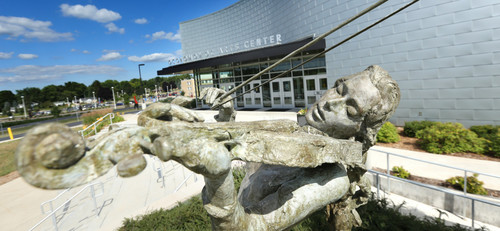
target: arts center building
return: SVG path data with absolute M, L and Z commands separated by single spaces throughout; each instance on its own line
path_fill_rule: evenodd
M 399 125 L 406 121 L 421 120 L 434 120 L 446 122 L 460 122 L 466 126 L 485 124 L 500 124 L 500 2 L 492 0 L 442 0 L 438 1 L 420 1 L 398 14 L 288 74 L 236 99 L 235 106 L 239 108 L 303 108 L 311 105 L 341 77 L 362 71 L 371 64 L 381 65 L 400 85 L 402 97 L 401 102 L 391 121 Z M 180 23 L 180 29 L 183 57 L 169 62 L 168 66 L 158 71 L 158 75 L 166 75 L 187 71 L 193 71 L 198 92 L 205 87 L 216 87 L 228 90 L 233 88 L 273 63 L 376 2 L 371 0 L 242 0 L 226 8 L 205 16 Z M 233 96 L 258 85 L 337 43 L 406 4 L 410 0 L 391 0 L 330 35 L 316 44 L 282 63 L 236 92 Z

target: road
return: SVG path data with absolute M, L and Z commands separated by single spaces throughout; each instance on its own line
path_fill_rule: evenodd
M 60 118 L 56 118 L 48 120 L 40 121 L 32 123 L 19 125 L 13 126 L 10 128 L 13 130 L 29 126 L 38 125 L 51 122 L 57 122 L 64 119 L 64 120 L 76 118 L 76 114 L 72 116 Z M 67 123 L 66 125 L 70 127 L 72 127 L 82 125 L 82 121 L 76 121 L 78 122 Z M 14 138 L 20 138 L 24 137 L 26 133 L 22 133 L 20 134 L 14 135 Z M 0 142 L 4 141 L 9 140 L 9 139 L 8 135 L 7 137 L 0 137 Z M 120 112 L 125 110 L 129 110 L 128 108 L 126 109 L 119 109 L 113 111 L 115 112 Z M 125 112 L 125 114 L 131 114 L 139 112 L 137 111 L 128 111 L 130 112 Z M 4 132 L 7 133 L 6 128 L 4 128 Z

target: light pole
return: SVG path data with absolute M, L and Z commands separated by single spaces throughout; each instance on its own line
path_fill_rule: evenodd
M 69 101 L 68 97 L 66 97 L 67 101 L 67 105 L 69 108 Z
M 114 91 L 114 87 L 110 87 L 112 88 L 113 100 L 114 104 L 114 108 L 116 111 L 116 104 Z
M 156 99 L 157 103 L 159 99 L 158 96 L 158 89 L 156 84 L 155 86 L 156 95 Z
M 141 90 L 143 87 L 142 83 L 141 70 L 141 66 L 144 66 L 146 64 L 138 64 L 139 74 L 140 80 L 140 84 Z
M 75 95 L 74 98 L 75 101 L 74 102 L 76 107 L 77 99 Z
M 27 117 L 25 105 L 24 98 L 24 96 L 21 96 L 23 105 L 24 115 L 25 119 Z
M 93 94 L 94 108 L 96 109 L 97 108 L 95 96 L 95 92 L 94 91 L 92 92 Z

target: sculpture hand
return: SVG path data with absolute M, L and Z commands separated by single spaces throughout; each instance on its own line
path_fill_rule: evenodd
M 225 97 L 227 98 L 222 99 L 219 97 L 226 93 L 226 91 L 216 88 L 210 87 L 208 88 L 204 88 L 200 93 L 200 97 L 201 99 L 205 98 L 205 100 L 206 104 L 211 105 L 217 105 L 224 101 L 228 101 L 218 107 L 227 109 L 231 108 L 232 109 L 234 108 L 232 98 L 231 96 Z
M 212 106 L 212 109 L 216 109 L 215 106 L 219 109 L 219 114 L 215 116 L 216 121 L 221 122 L 234 121 L 236 114 L 234 110 L 234 106 L 233 101 L 231 95 L 223 99 L 219 97 L 226 93 L 224 90 L 216 88 L 209 87 L 202 90 L 200 94 L 200 98 L 205 98 L 205 101 L 207 104 Z M 228 101 L 223 104 L 219 106 L 219 104 L 224 101 Z

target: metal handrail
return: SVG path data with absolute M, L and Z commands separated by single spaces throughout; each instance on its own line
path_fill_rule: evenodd
M 474 227 L 475 217 L 475 201 L 476 201 L 494 206 L 499 207 L 500 207 L 500 204 L 479 198 L 477 198 L 459 193 L 455 192 L 454 191 L 432 185 L 425 184 L 420 182 L 414 181 L 393 176 L 389 174 L 378 172 L 370 169 L 366 170 L 371 173 L 376 175 L 376 178 L 377 198 L 379 197 L 380 183 L 379 176 L 381 175 L 386 177 L 389 179 L 393 179 L 402 181 L 408 183 L 423 187 L 430 189 L 435 190 L 446 193 L 452 194 L 456 196 L 471 200 L 471 227 Z
M 101 185 L 103 191 L 104 187 L 102 182 L 95 182 L 97 183 L 89 184 L 80 190 L 74 195 L 67 200 L 59 206 L 44 218 L 36 224 L 31 228 L 28 230 L 30 231 L 34 230 L 36 228 L 40 225 L 50 217 L 52 218 L 53 226 L 54 226 L 54 230 L 58 231 L 57 222 L 55 213 L 59 210 L 65 206 L 77 196 L 82 193 L 82 192 L 88 188 L 91 188 L 91 195 L 93 199 L 97 217 L 98 213 L 96 201 L 95 197 L 102 195 L 103 194 L 96 195 L 95 193 L 94 186 L 97 185 Z
M 105 117 L 109 116 L 110 118 L 110 124 L 113 124 L 114 113 L 109 113 L 99 119 L 92 124 L 87 127 L 86 128 L 79 131 L 78 131 L 82 136 L 82 138 L 85 138 L 84 132 L 90 129 L 91 127 L 94 131 L 95 135 L 97 134 L 97 127 L 103 120 L 104 122 Z
M 67 188 L 69 189 L 66 189 L 60 193 L 54 198 L 50 200 L 46 201 L 42 203 L 41 204 L 40 206 L 42 214 L 46 214 L 45 210 L 44 209 L 44 205 L 48 203 L 49 203 L 50 207 L 50 209 L 49 213 L 55 210 L 53 208 L 53 204 L 52 202 L 56 200 L 71 189 L 72 188 Z
M 387 173 L 388 175 L 390 170 L 389 159 L 389 155 L 397 156 L 398 157 L 412 160 L 421 162 L 438 166 L 457 170 L 462 171 L 464 171 L 464 195 L 467 195 L 467 186 L 466 188 L 467 182 L 467 176 L 469 172 L 471 173 L 475 173 L 481 175 L 492 177 L 500 179 L 500 176 L 473 170 L 466 169 L 448 165 L 443 164 L 435 162 L 423 160 L 411 157 L 410 157 L 395 153 L 377 149 L 375 148 L 370 148 L 370 150 L 387 154 L 386 156 L 387 168 Z

